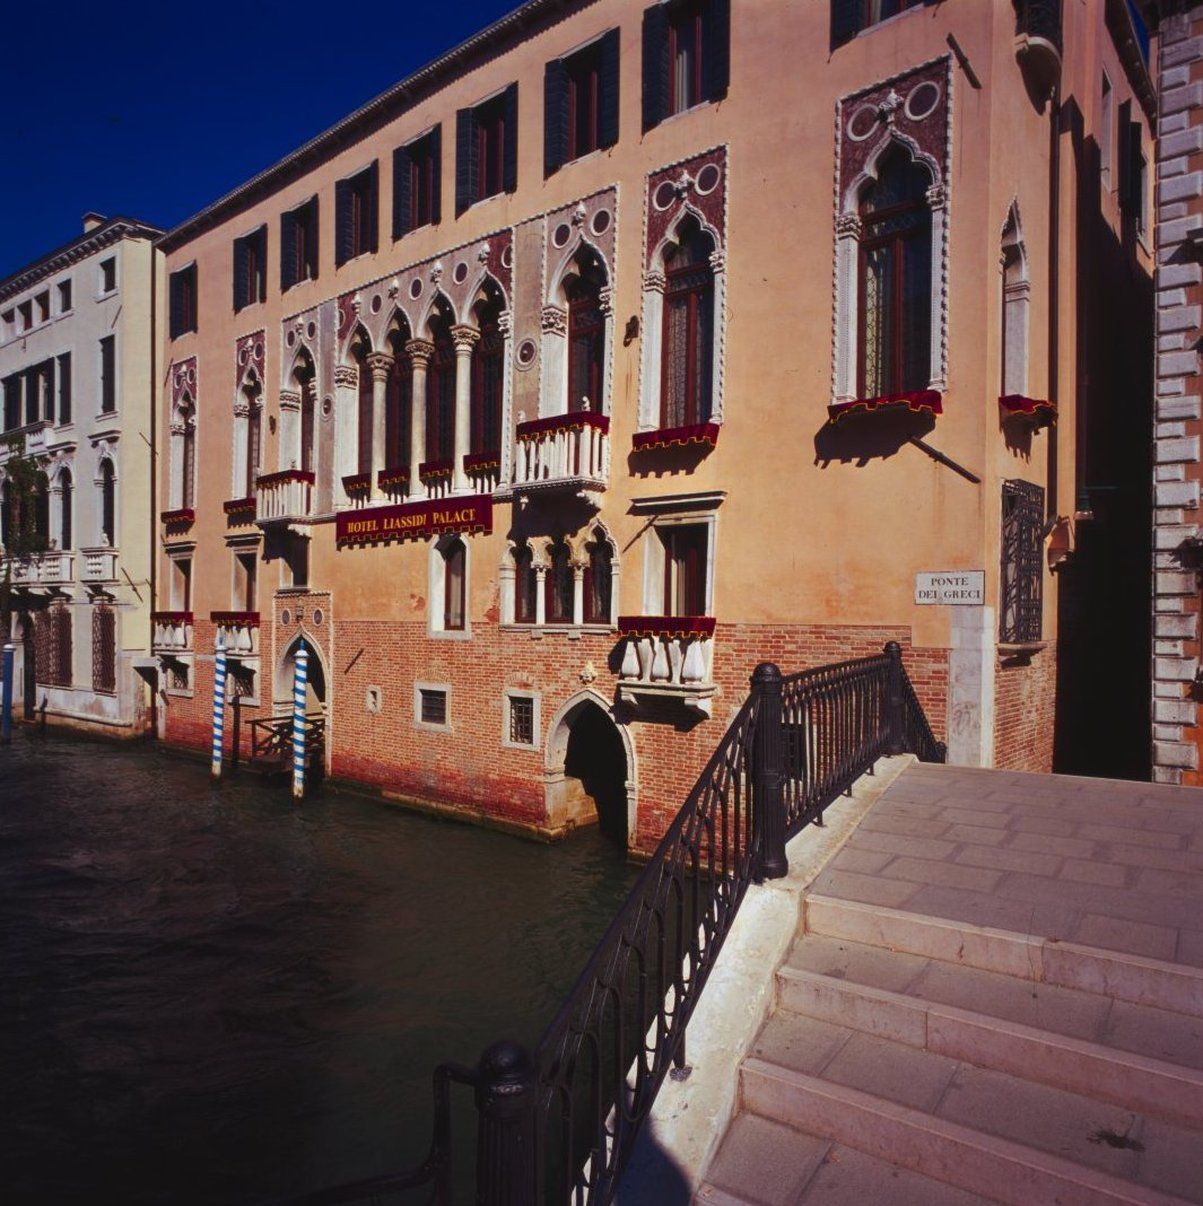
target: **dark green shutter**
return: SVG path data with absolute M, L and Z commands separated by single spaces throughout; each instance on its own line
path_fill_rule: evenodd
M 563 59 L 555 59 L 548 62 L 545 67 L 544 155 L 545 159 L 545 177 L 554 174 L 564 162 L 567 142 L 567 76 Z
M 379 228 L 379 161 L 375 159 L 367 170 L 368 184 L 368 203 L 367 207 L 368 229 L 368 236 L 367 249 L 373 253 L 377 253 L 379 242 L 378 236 Z
M 336 184 L 336 265 L 341 266 L 351 258 L 352 250 L 352 214 L 350 180 L 339 180 Z
M 412 162 L 409 146 L 403 146 L 395 149 L 393 156 L 393 226 L 392 235 L 394 240 L 399 239 L 410 230 L 411 199 L 411 170 Z
M 727 95 L 729 80 L 730 8 L 729 0 L 710 0 L 703 21 L 703 50 L 702 79 L 703 99 L 711 101 L 721 99 Z
M 518 83 L 512 83 L 506 90 L 504 96 L 504 144 L 503 189 L 507 192 L 515 192 L 517 187 L 518 107 Z
M 297 283 L 296 251 L 297 247 L 296 233 L 297 219 L 296 210 L 281 214 L 280 259 L 280 271 L 281 291 L 286 291 Z
M 610 147 L 617 143 L 619 134 L 619 89 L 620 69 L 619 30 L 615 28 L 607 32 L 600 41 L 599 102 L 599 146 Z
M 182 334 L 183 290 L 183 272 L 171 273 L 169 284 L 170 337 L 174 339 Z
M 432 224 L 438 224 L 441 219 L 441 178 L 442 174 L 441 153 L 441 123 L 435 126 L 429 137 L 431 150 L 432 172 L 431 220 Z
M 309 279 L 314 280 L 318 278 L 320 260 L 319 255 L 319 234 L 320 230 L 319 215 L 319 200 L 316 193 L 307 205 L 308 238 L 306 243 L 308 260 L 310 266 Z
M 669 75 L 667 16 L 663 5 L 656 4 L 645 10 L 643 17 L 643 87 L 642 102 L 644 131 L 649 130 L 661 122 L 667 114 Z
M 831 47 L 835 48 L 852 39 L 859 31 L 862 0 L 832 0 L 831 15 Z
M 476 173 L 477 169 L 474 114 L 472 108 L 465 108 L 457 111 L 456 154 L 456 214 L 462 214 L 476 198 Z
M 71 422 L 72 401 L 71 390 L 72 385 L 71 370 L 71 352 L 61 354 L 58 358 L 59 396 L 58 419 L 59 424 L 66 424 Z
M 236 313 L 250 303 L 247 277 L 248 257 L 248 238 L 239 238 L 234 240 L 233 247 L 233 307 Z
M 261 303 L 266 300 L 267 274 L 267 258 L 268 238 L 267 227 L 265 223 L 259 229 L 255 237 L 257 246 L 258 270 L 258 295 L 255 300 Z

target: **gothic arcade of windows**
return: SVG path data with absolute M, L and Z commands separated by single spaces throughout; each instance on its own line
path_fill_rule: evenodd
M 502 568 L 503 622 L 531 626 L 613 626 L 615 621 L 617 549 L 603 526 L 598 524 L 571 541 L 566 537 L 522 539 L 513 545 Z

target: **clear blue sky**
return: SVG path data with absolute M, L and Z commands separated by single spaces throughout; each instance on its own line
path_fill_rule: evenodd
M 81 232 L 82 213 L 123 214 L 169 228 L 519 4 L 519 0 L 402 0 L 370 4 L 209 0 L 188 4 L 127 0 L 115 6 L 68 0 L 34 0 L 5 5 L 0 132 L 0 280 Z

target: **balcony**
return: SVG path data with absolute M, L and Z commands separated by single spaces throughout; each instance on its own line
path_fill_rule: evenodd
M 428 498 L 442 498 L 450 495 L 454 473 L 454 462 L 450 460 L 422 461 L 419 466 L 419 478 L 423 485 Z
M 215 611 L 210 613 L 210 619 L 217 627 L 217 635 L 223 646 L 230 655 L 242 657 L 253 657 L 259 654 L 259 636 L 260 616 L 258 612 L 244 611 Z
M 618 619 L 619 631 L 625 642 L 619 675 L 619 699 L 636 706 L 644 699 L 656 697 L 678 699 L 686 708 L 710 716 L 715 686 L 712 680 L 712 650 L 715 621 L 714 617 L 626 616 Z
M 154 653 L 171 657 L 192 652 L 193 642 L 193 613 L 189 611 L 155 611 L 151 616 L 153 628 L 152 649 Z
M 311 520 L 314 479 L 313 471 L 289 469 L 278 472 L 259 476 L 256 480 L 256 499 L 257 503 L 256 522 L 261 525 L 274 524 L 307 523 Z
M 190 507 L 162 511 L 160 517 L 162 523 L 169 532 L 180 532 L 185 531 L 191 527 L 195 521 L 195 510 Z
M 14 586 L 57 585 L 72 581 L 73 553 L 54 550 L 49 550 L 42 553 L 20 558 L 7 559 L 11 564 L 11 581 Z M 6 565 L 6 562 L 0 561 L 0 565 Z
M 236 527 L 254 523 L 256 518 L 257 502 L 254 494 L 246 497 L 228 500 L 223 503 L 223 509 L 229 527 Z
M 1044 97 L 1050 96 L 1060 81 L 1062 44 L 1062 0 L 1014 0 L 1016 13 L 1015 54 L 1022 70 L 1037 93 Z
M 463 461 L 464 471 L 472 487 L 472 493 L 476 494 L 491 493 L 498 487 L 500 479 L 500 451 L 472 453 L 465 456 Z
M 116 582 L 118 577 L 118 551 L 110 547 L 86 548 L 80 551 L 81 560 L 80 579 L 86 583 L 109 583 Z
M 407 466 L 397 465 L 383 468 L 377 472 L 377 488 L 391 500 L 397 502 L 408 494 L 409 471 Z
M 605 489 L 609 462 L 609 416 L 583 411 L 533 420 L 518 425 L 513 489 L 520 494 L 559 490 L 588 494 Z

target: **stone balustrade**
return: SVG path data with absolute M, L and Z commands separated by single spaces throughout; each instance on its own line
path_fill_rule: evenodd
M 513 480 L 514 488 L 520 492 L 558 488 L 603 490 L 607 482 L 609 457 L 609 418 L 604 415 L 584 411 L 532 420 L 518 425 Z
M 311 471 L 290 469 L 260 476 L 256 479 L 257 519 L 258 524 L 307 521 L 311 518 L 314 475 Z
M 210 613 L 210 619 L 217 627 L 217 633 L 226 651 L 230 654 L 245 657 L 257 656 L 259 651 L 259 636 L 260 616 L 258 612 L 215 611 Z
M 713 637 L 715 625 L 714 617 L 629 616 L 619 618 L 618 625 L 624 644 L 619 674 L 619 695 L 624 701 L 637 704 L 642 696 L 678 696 L 686 706 L 709 715 L 714 687 L 712 676 Z
M 153 651 L 157 654 L 177 655 L 191 652 L 193 647 L 193 613 L 189 611 L 155 611 L 151 615 L 153 629 L 152 642 Z
M 115 582 L 118 577 L 118 550 L 107 547 L 87 548 L 80 550 L 81 563 L 80 568 L 80 581 L 92 583 Z

